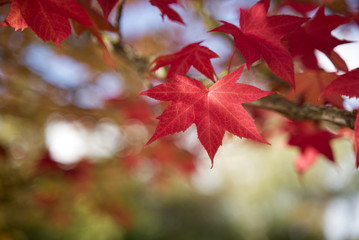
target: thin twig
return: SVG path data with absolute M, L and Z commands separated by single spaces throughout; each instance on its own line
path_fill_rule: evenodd
M 115 21 L 115 26 L 118 30 L 119 28 L 119 36 L 121 40 L 122 38 L 120 27 L 121 25 L 120 23 L 122 15 L 123 10 L 126 0 L 122 0 L 118 7 L 116 16 Z

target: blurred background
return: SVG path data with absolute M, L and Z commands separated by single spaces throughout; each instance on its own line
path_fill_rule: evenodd
M 102 48 L 87 31 L 79 36 L 73 35 L 62 43 L 61 50 L 52 43 L 44 43 L 29 30 L 15 31 L 8 27 L 0 27 L 0 240 L 55 240 L 60 239 L 108 240 L 117 239 L 132 240 L 247 239 L 359 239 L 359 177 L 355 165 L 355 158 L 350 141 L 346 138 L 335 138 L 331 143 L 337 165 L 332 164 L 321 155 L 312 169 L 299 176 L 294 167 L 294 161 L 299 152 L 299 148 L 286 146 L 288 135 L 278 127 L 285 119 L 274 113 L 253 110 L 252 114 L 266 116 L 258 123 L 260 131 L 271 145 L 265 145 L 226 135 L 211 170 L 211 161 L 198 142 L 194 125 L 184 133 L 168 137 L 143 147 L 153 133 L 157 122 L 156 118 L 165 106 L 148 98 L 138 96 L 140 92 L 159 82 L 146 72 L 148 66 L 141 63 L 136 66 L 116 49 L 111 49 L 117 70 L 113 70 L 104 60 Z M 157 56 L 173 53 L 187 44 L 200 41 L 221 57 L 212 61 L 218 74 L 227 68 L 234 44 L 223 35 L 208 33 L 220 19 L 238 25 L 239 7 L 248 8 L 257 1 L 231 1 L 199 0 L 187 1 L 183 6 L 173 5 L 187 25 L 183 25 L 161 18 L 160 11 L 145 0 L 128 0 L 124 5 L 120 23 L 122 40 L 150 61 Z M 351 69 L 359 67 L 359 46 L 356 42 L 339 46 L 337 50 Z M 359 42 L 359 26 L 350 23 L 333 32 L 337 37 Z M 355 1 L 327 1 L 349 9 L 357 9 L 359 4 Z M 333 68 L 323 54 L 316 52 L 322 67 L 328 71 Z M 0 6 L 0 22 L 5 19 L 9 10 L 9 4 Z M 119 36 L 104 32 L 103 38 L 110 43 Z M 237 56 L 234 60 L 233 66 L 242 65 L 244 60 Z M 282 12 L 295 14 L 294 9 L 286 8 Z M 192 69 L 190 75 L 196 77 L 201 75 Z M 336 8 L 332 7 L 328 14 L 335 12 Z M 253 77 L 250 71 L 245 76 Z

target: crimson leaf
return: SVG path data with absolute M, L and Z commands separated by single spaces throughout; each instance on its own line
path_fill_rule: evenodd
M 189 70 L 191 66 L 192 66 L 208 78 L 214 81 L 215 72 L 211 63 L 209 59 L 219 57 L 218 55 L 206 47 L 200 45 L 201 41 L 196 43 L 190 44 L 183 48 L 179 51 L 173 54 L 161 56 L 155 59 L 150 65 L 154 65 L 151 71 L 155 71 L 161 67 L 168 65 L 170 66 L 167 76 L 167 81 L 173 81 L 175 74 L 181 75 L 185 75 Z
M 171 105 L 158 117 L 160 121 L 153 135 L 146 145 L 162 137 L 179 132 L 184 131 L 194 123 L 196 125 L 199 140 L 206 150 L 213 163 L 214 156 L 222 142 L 223 137 L 226 130 L 240 137 L 248 138 L 262 142 L 267 143 L 258 132 L 253 120 L 249 114 L 242 107 L 241 103 L 250 102 L 273 93 L 271 92 L 263 91 L 255 87 L 244 84 L 236 83 L 242 72 L 243 66 L 242 67 L 224 77 L 218 81 L 208 89 L 200 82 L 194 79 L 178 75 L 175 76 L 175 81 L 165 83 L 141 93 L 155 99 L 163 101 L 172 101 Z
M 241 8 L 240 21 L 240 28 L 228 22 L 220 21 L 224 24 L 212 30 L 233 35 L 236 48 L 241 52 L 246 61 L 247 67 L 249 69 L 251 65 L 262 57 L 267 63 L 270 69 L 278 76 L 288 82 L 291 86 L 295 87 L 294 76 L 294 71 L 292 57 L 289 51 L 284 46 L 281 41 L 284 36 L 297 28 L 308 19 L 286 15 L 266 16 L 268 8 L 269 1 L 261 1 L 253 5 L 248 11 Z

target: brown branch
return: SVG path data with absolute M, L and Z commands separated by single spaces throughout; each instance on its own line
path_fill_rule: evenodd
M 115 26 L 118 30 L 119 28 L 119 35 L 122 40 L 122 38 L 120 28 L 120 23 L 122 15 L 123 10 L 126 0 L 122 0 L 120 4 L 118 6 L 115 19 Z
M 11 0 L 2 0 L 4 1 L 0 1 L 0 6 L 11 3 Z
M 345 126 L 354 129 L 354 124 L 356 119 L 356 115 L 357 111 L 350 112 L 345 110 L 339 109 L 332 106 L 315 106 L 308 103 L 301 105 L 282 96 L 275 94 L 274 95 L 270 95 L 254 102 L 243 104 L 246 106 L 250 106 L 255 107 L 262 108 L 275 111 L 291 119 L 296 120 L 302 120 L 325 121 L 330 122 L 340 126 Z

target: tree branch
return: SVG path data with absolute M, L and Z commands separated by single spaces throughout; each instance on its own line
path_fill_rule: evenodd
M 334 123 L 340 126 L 345 126 L 354 129 L 354 124 L 356 119 L 356 115 L 357 111 L 350 112 L 345 110 L 339 109 L 332 106 L 315 106 L 308 103 L 301 105 L 282 96 L 275 94 L 264 97 L 254 102 L 246 103 L 242 105 L 255 107 L 262 108 L 275 111 L 291 119 L 298 120 L 302 120 L 325 121 Z

